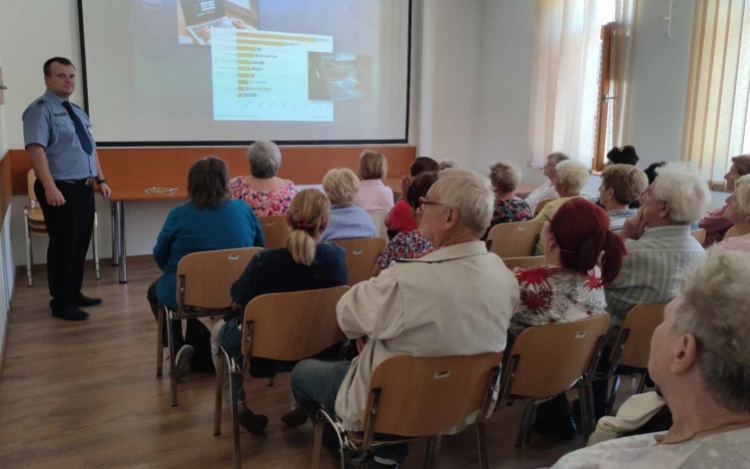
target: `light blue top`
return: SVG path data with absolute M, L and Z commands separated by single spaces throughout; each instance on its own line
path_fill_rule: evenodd
M 83 150 L 72 119 L 63 105 L 64 100 L 48 90 L 44 95 L 30 104 L 23 114 L 23 119 L 25 147 L 35 144 L 42 146 L 45 150 L 48 160 L 50 172 L 54 180 L 77 180 L 97 176 L 94 152 L 90 155 Z M 91 137 L 92 147 L 97 147 L 90 129 L 92 125 L 87 115 L 81 108 L 71 103 L 74 111 Z
M 157 285 L 157 298 L 161 304 L 177 310 L 176 291 L 176 272 L 179 261 L 186 255 L 196 252 L 259 246 L 264 246 L 264 236 L 259 220 L 246 202 L 232 198 L 216 209 L 207 208 L 201 210 L 191 203 L 186 203 L 171 210 L 159 235 L 153 251 L 154 258 L 158 266 L 164 273 Z
M 378 236 L 372 217 L 363 209 L 355 205 L 350 205 L 345 207 L 333 205 L 326 230 L 322 233 L 321 242 L 345 239 L 352 239 L 372 237 Z

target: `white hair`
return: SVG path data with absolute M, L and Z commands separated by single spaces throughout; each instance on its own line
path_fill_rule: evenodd
M 739 209 L 740 214 L 747 216 L 750 216 L 750 175 L 746 175 L 741 177 L 737 180 L 734 193 Z
M 437 181 L 431 190 L 435 191 L 441 203 L 458 209 L 463 223 L 476 234 L 482 236 L 490 225 L 494 204 L 494 194 L 489 179 L 472 170 L 456 169 L 447 169 L 439 172 Z
M 699 173 L 698 169 L 686 163 L 670 163 L 657 170 L 658 177 L 655 179 L 652 194 L 658 201 L 667 203 L 670 208 L 670 218 L 676 222 L 689 224 L 698 221 L 709 208 L 710 202 L 710 191 L 707 183 Z
M 557 174 L 557 181 L 561 183 L 567 184 L 569 193 L 578 194 L 587 184 L 589 175 L 589 171 L 587 167 L 578 161 L 572 160 L 567 160 L 559 163 L 555 167 Z
M 750 291 L 747 287 L 747 281 L 750 277 L 750 253 L 741 251 L 731 251 L 718 246 L 708 250 L 705 262 L 686 275 L 679 288 L 679 295 L 675 310 L 674 322 L 671 334 L 692 334 L 698 343 L 697 360 L 701 377 L 706 389 L 718 404 L 731 411 L 741 413 L 750 412 L 750 318 Z
M 255 177 L 261 179 L 268 179 L 276 176 L 281 164 L 281 151 L 275 143 L 267 141 L 257 141 L 248 148 L 248 157 L 250 165 L 251 174 Z

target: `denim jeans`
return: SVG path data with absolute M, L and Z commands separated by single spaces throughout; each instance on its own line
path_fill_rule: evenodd
M 318 410 L 322 408 L 331 416 L 335 416 L 335 403 L 338 392 L 351 365 L 351 361 L 343 361 L 333 362 L 310 359 L 299 362 L 292 371 L 291 384 L 293 394 L 301 409 L 317 424 L 316 419 Z M 373 452 L 377 458 L 392 461 L 400 465 L 408 454 L 408 444 L 398 444 L 380 448 Z M 330 425 L 326 425 L 323 432 L 323 445 L 331 454 L 336 454 L 339 449 L 338 438 Z

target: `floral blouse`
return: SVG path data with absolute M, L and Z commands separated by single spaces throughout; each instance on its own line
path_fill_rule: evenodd
M 555 266 L 544 266 L 546 267 L 524 269 L 520 268 L 514 269 L 514 274 L 520 287 L 520 303 L 511 319 L 509 333 L 516 336 L 527 327 L 541 325 L 570 322 L 606 313 L 606 302 L 599 269 L 595 268 L 585 277 Z
M 266 216 L 272 216 L 285 215 L 289 208 L 290 203 L 297 191 L 293 182 L 289 180 L 280 188 L 270 191 L 262 191 L 251 188 L 247 180 L 244 176 L 239 176 L 230 181 L 233 198 L 244 200 L 252 209 L 257 217 Z
M 386 269 L 392 261 L 402 259 L 413 259 L 421 257 L 434 249 L 430 241 L 420 235 L 418 230 L 398 233 L 390 242 L 377 258 L 377 263 L 382 269 Z
M 527 202 L 519 198 L 508 201 L 502 200 L 495 200 L 493 215 L 491 222 L 491 226 L 503 223 L 518 222 L 530 220 L 533 218 L 533 214 Z

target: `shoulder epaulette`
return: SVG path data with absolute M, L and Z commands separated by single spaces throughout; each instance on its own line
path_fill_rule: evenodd
M 41 99 L 36 103 L 36 107 L 42 107 L 47 101 L 48 100 L 44 99 L 45 98 Z

